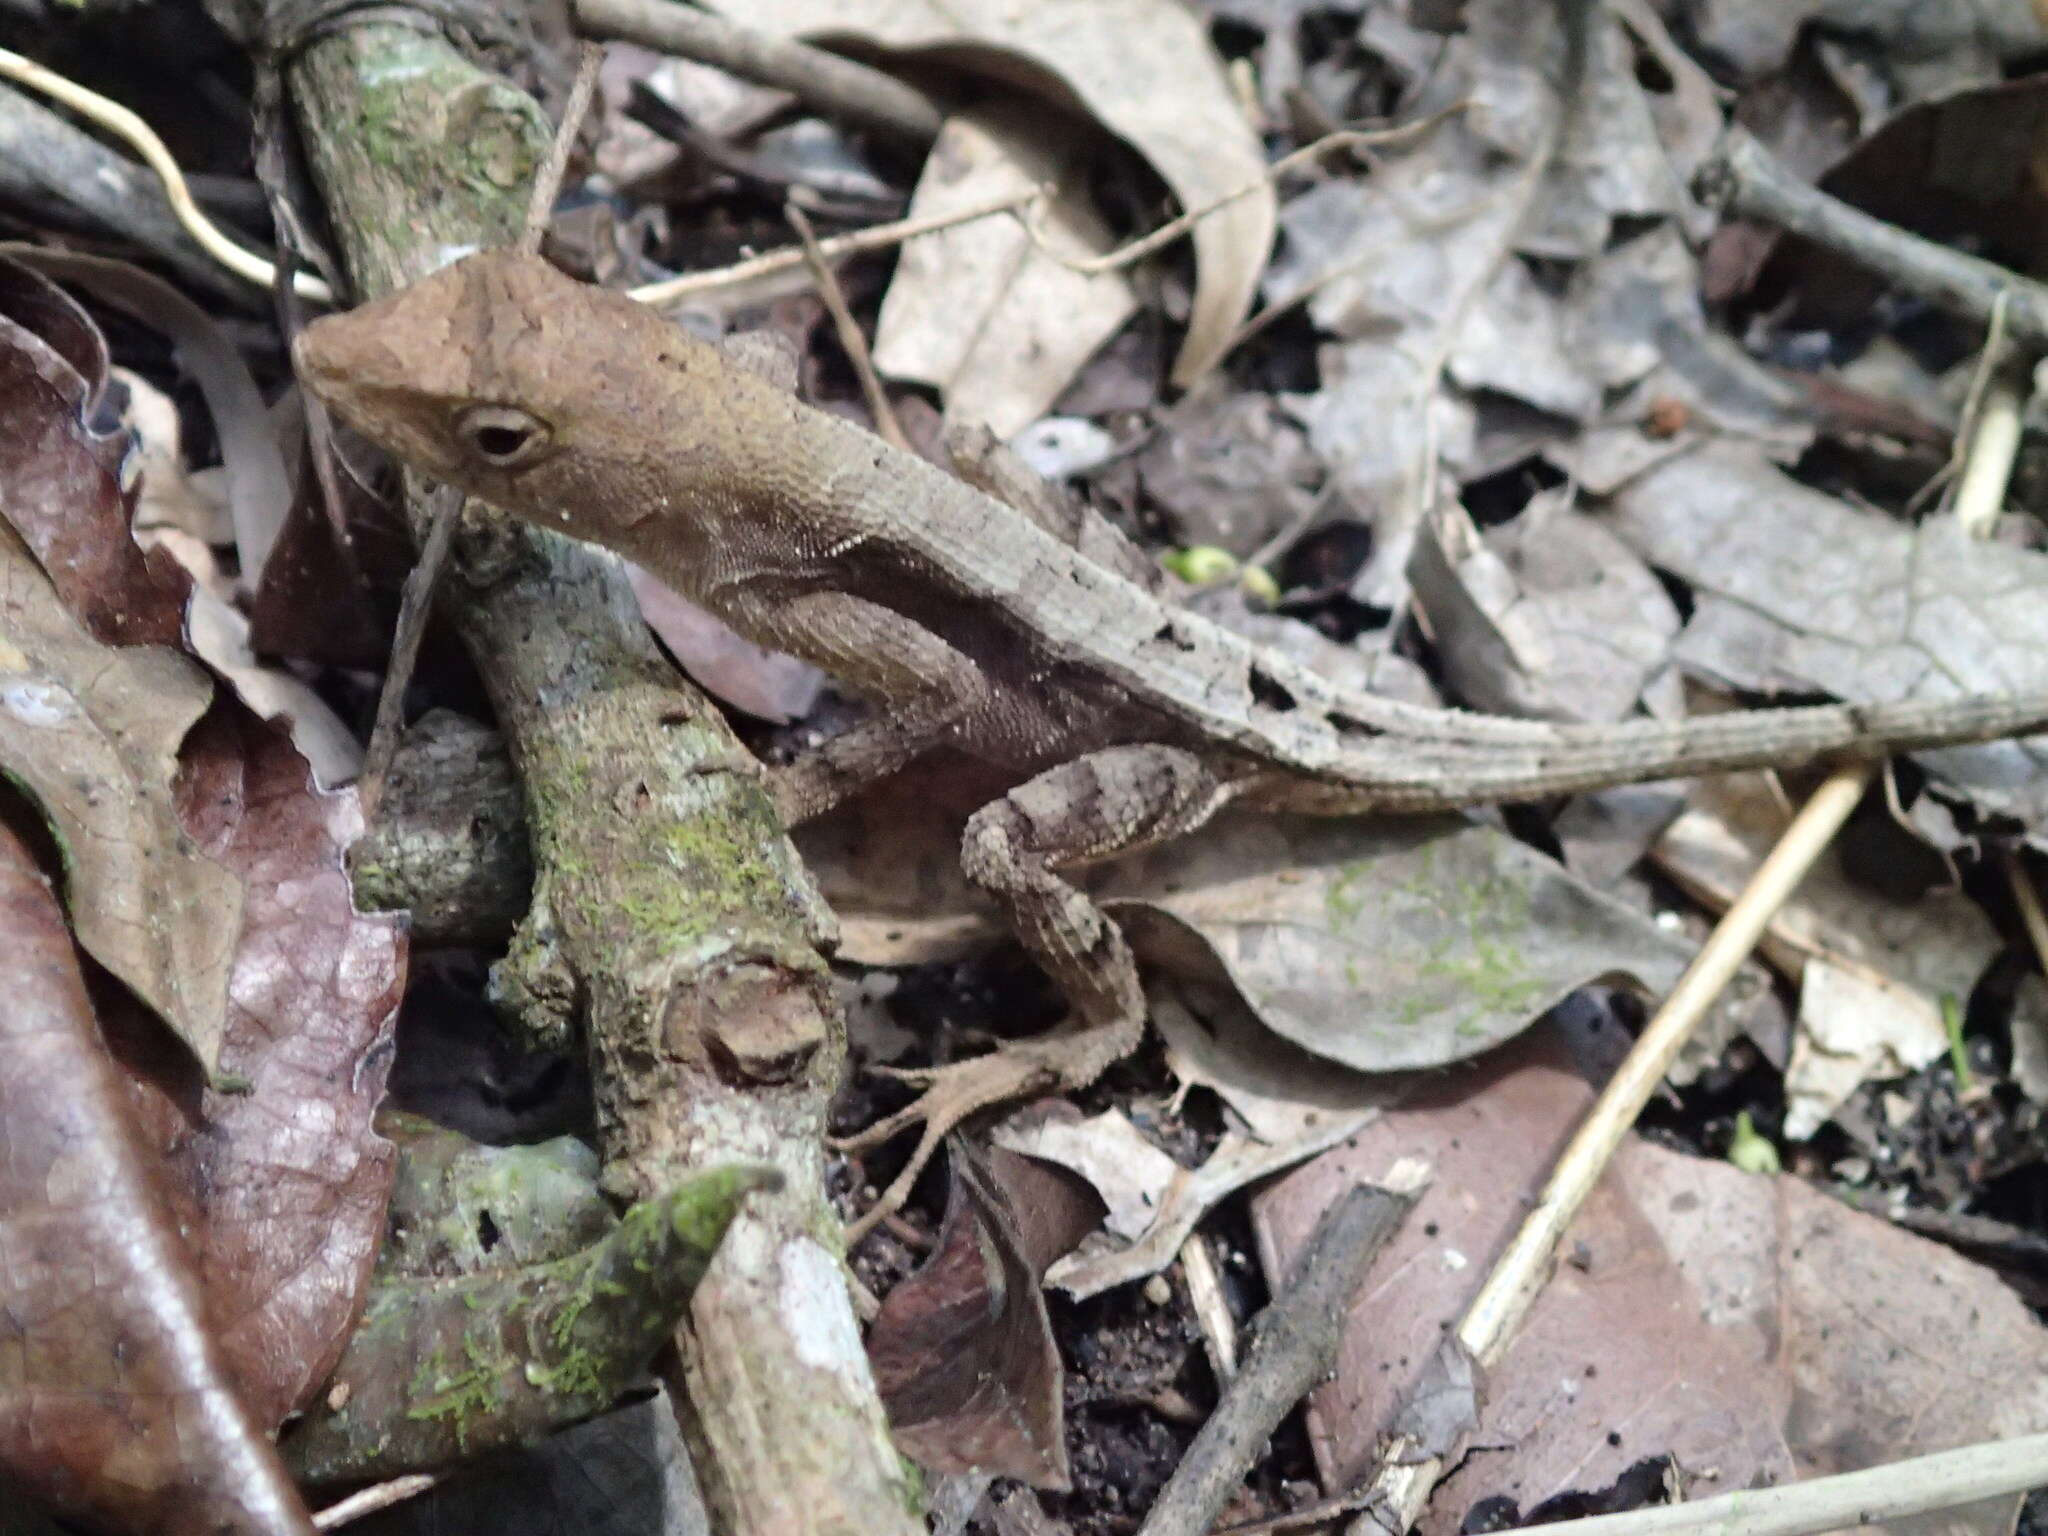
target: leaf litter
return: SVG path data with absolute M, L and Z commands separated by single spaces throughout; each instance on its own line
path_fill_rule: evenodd
M 73 1407 L 62 1422 L 37 1417 L 56 1379 L 32 1360 L 6 1383 L 10 1430 L 74 1460 L 70 1483 L 46 1489 L 61 1507 L 142 1523 L 143 1499 L 172 1498 L 180 1519 L 220 1519 L 248 1529 L 299 1529 L 304 1516 L 274 1460 L 265 1435 L 322 1383 L 349 1336 L 382 1232 L 391 1150 L 372 1130 L 404 968 L 404 935 L 396 920 L 356 913 L 340 858 L 360 827 L 352 792 L 322 795 L 288 741 L 212 690 L 196 662 L 165 645 L 105 643 L 84 632 L 12 526 L 0 530 L 6 563 L 5 637 L 11 657 L 9 777 L 29 791 L 65 857 L 65 880 L 80 941 L 131 990 L 101 988 L 75 1040 L 111 1087 L 81 1101 L 86 1144 L 147 1158 L 147 1177 L 108 1203 L 103 1220 L 161 1246 L 146 1283 L 101 1289 L 19 1269 L 9 1307 L 22 1316 L 76 1290 L 99 1301 L 36 1333 L 87 1358 L 141 1329 L 200 1328 L 199 1338 Z M 124 501 L 75 414 L 87 394 L 81 376 L 60 372 L 71 398 L 31 389 L 9 415 L 19 425 L 40 420 L 45 453 L 25 462 L 23 482 L 40 470 L 41 498 L 7 507 L 37 529 L 62 516 L 64 548 L 86 557 L 64 565 L 71 574 L 125 570 L 129 588 L 116 633 L 176 635 L 183 588 L 160 577 L 128 538 Z M 158 1460 L 127 1465 L 110 1448 L 134 1412 L 159 1416 L 137 1451 Z M 110 920 L 151 941 L 134 953 L 94 946 L 91 935 Z M 61 1103 L 72 1090 L 21 1063 L 9 1080 Z M 220 1400 L 186 1432 L 176 1405 L 188 1391 Z M 104 581 L 87 598 L 88 615 L 109 595 Z M 36 356 L 26 344 L 0 353 L 12 361 Z M 34 1210 L 19 1191 L 9 1213 Z
M 1893 515 L 1940 465 L 1973 369 L 1898 325 L 1850 359 L 1847 331 L 1914 317 L 1810 248 L 1716 223 L 1689 186 L 1733 109 L 1814 176 L 1863 138 L 1825 183 L 1895 220 L 1945 236 L 2025 238 L 2028 185 L 1980 181 L 1981 207 L 1945 226 L 1912 166 L 1944 145 L 1991 169 L 2037 92 L 1995 76 L 2042 39 L 2022 23 L 1896 7 L 1616 4 L 1595 33 L 1575 113 L 1556 101 L 1565 48 L 1546 8 L 1214 4 L 1208 40 L 1180 6 L 1119 0 L 1062 32 L 1044 8 L 776 2 L 744 18 L 786 34 L 858 39 L 886 65 L 1028 84 L 1023 95 L 952 116 L 916 180 L 914 213 L 1047 179 L 1060 189 L 1029 216 L 1053 247 L 1106 252 L 1163 206 L 1152 187 L 1108 197 L 1106 141 L 1121 138 L 1187 209 L 1257 184 L 1271 141 L 1389 113 L 1430 130 L 1208 212 L 1183 257 L 1086 277 L 1003 218 L 911 244 L 875 321 L 883 372 L 935 393 L 948 423 L 1084 450 L 1045 458 L 1124 525 L 1278 567 L 1299 535 L 1323 539 L 1312 590 L 1263 613 L 1234 587 L 1197 600 L 1266 641 L 1419 697 L 1564 720 L 1676 714 L 1720 691 L 1877 700 L 2039 684 L 2039 527 L 2021 508 L 1990 545 Z M 997 1192 L 964 1217 L 965 1152 L 934 1271 L 995 1256 L 972 1287 L 898 1286 L 883 1305 L 949 1326 L 907 1356 L 959 1367 L 973 1390 L 900 1413 L 905 1446 L 937 1469 L 1001 1466 L 1066 1496 L 1047 1505 L 1094 1531 L 1172 1455 L 1171 1438 L 1123 1463 L 1058 1413 L 1059 1347 L 1088 1348 L 1038 1282 L 1111 1308 L 1244 1215 L 1243 1191 L 1301 1165 L 1249 1205 L 1267 1273 L 1278 1275 L 1328 1193 L 1419 1147 L 1440 1161 L 1434 1196 L 1352 1322 L 1365 1344 L 1309 1409 L 1307 1446 L 1334 1492 L 1394 1417 L 1393 1377 L 1414 1376 L 1603 1068 L 1546 1056 L 1534 1019 L 1627 1019 L 1689 956 L 1672 896 L 1718 908 L 1742 881 L 1778 801 L 1744 786 L 1670 786 L 1438 826 L 1234 824 L 1090 875 L 1146 956 L 1164 1053 L 1079 1109 L 1037 1106 L 990 1133 L 1093 1183 L 1109 1215 L 1059 1260 L 1026 1240 L 1041 1197 Z M 1966 1403 L 1935 1372 L 1973 1308 L 1987 1381 L 2038 1375 L 2036 1327 L 1976 1269 L 1806 1189 L 1634 1143 L 1583 1215 L 1529 1336 L 1492 1380 L 1431 1391 L 1436 1430 L 1474 1445 L 1427 1517 L 1443 1529 L 1488 1495 L 1529 1509 L 1566 1489 L 1624 1488 L 1650 1462 L 1736 1487 L 2039 1426 L 2043 1407 L 2021 1386 Z M 349 911 L 339 864 L 353 802 L 318 794 L 296 755 L 180 662 L 197 689 L 122 773 L 164 802 L 148 835 L 186 838 L 248 882 L 224 1020 L 221 1085 L 184 1084 L 134 1001 L 100 1010 L 134 1078 L 135 1123 L 164 1137 L 172 1194 L 208 1304 L 247 1322 L 221 1345 L 260 1425 L 316 1395 L 364 1295 L 394 1158 L 371 1128 L 404 952 L 392 928 Z M 2010 1014 L 2012 1078 L 1971 1060 L 2004 914 L 1969 880 L 1985 831 L 2039 821 L 2039 750 L 2012 743 L 1918 757 L 1892 795 L 1925 847 L 1836 856 L 1780 918 L 1753 980 L 1801 1029 L 1785 1080 L 1742 1090 L 1797 1172 L 1880 1161 L 1928 1081 L 1954 1070 L 1953 1109 L 1977 1129 L 2040 1073 L 2039 986 L 2028 977 Z M 118 441 L 85 430 L 107 372 L 96 327 L 14 278 L 11 388 L 41 404 L 0 430 L 23 591 L 69 622 L 87 659 L 177 645 L 186 583 L 126 537 Z M 932 1014 L 969 1046 L 998 992 L 923 990 L 997 931 L 957 882 L 956 764 L 802 835 L 846 922 L 845 963 L 900 968 L 883 1008 Z M 374 608 L 347 542 L 303 484 L 238 505 L 239 552 L 195 519 L 175 544 L 216 602 L 189 619 L 243 695 L 279 653 L 302 673 L 295 727 L 315 712 L 309 657 L 379 659 L 373 627 L 313 617 L 337 598 Z M 910 177 L 814 120 L 760 132 L 793 98 L 652 55 L 633 64 L 735 148 L 688 196 L 726 198 L 747 179 L 828 199 L 911 191 Z M 612 123 L 597 153 L 630 188 L 583 251 L 622 274 L 645 264 L 697 167 Z M 817 681 L 773 658 L 708 648 L 642 597 L 682 660 L 801 745 Z M 497 1265 L 474 1205 L 420 1218 L 492 1284 L 599 1251 L 606 1233 L 537 1215 Z M 1774 1047 L 1736 1040 L 1692 1064 L 1687 1145 L 1719 1151 L 1726 1118 L 1703 1106 Z M 1181 341 L 1179 405 L 1147 405 L 1157 371 L 1112 359 L 1163 312 Z M 399 1326 L 362 1365 L 387 1392 L 422 1334 Z M 585 1168 L 550 1175 L 565 1212 L 597 1213 Z M 254 630 L 220 598 L 258 551 Z M 278 1012 L 317 1014 L 314 1040 L 287 1046 Z M 522 1246 L 552 1219 L 580 1238 L 559 1252 Z M 275 894 L 319 889 L 294 929 Z M 308 1278 L 263 1307 L 276 1264 Z M 1923 873 L 1873 890 L 1871 860 Z M 173 992 L 128 984 L 175 1025 Z M 1832 1086 L 1801 1076 L 1821 1056 L 1838 1061 Z M 1241 1512 L 1276 1507 L 1270 1479 Z M 1944 1167 L 1924 1187 L 1971 1187 Z

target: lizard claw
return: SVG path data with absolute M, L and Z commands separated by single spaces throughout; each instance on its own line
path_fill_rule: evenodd
M 877 1073 L 925 1088 L 914 1102 L 850 1137 L 830 1140 L 836 1150 L 855 1152 L 871 1149 L 921 1121 L 925 1129 L 907 1165 L 871 1207 L 845 1229 L 849 1248 L 903 1205 L 920 1174 L 945 1136 L 975 1112 L 1061 1086 L 1072 1036 L 1060 1035 L 1005 1046 L 988 1054 L 943 1067 L 910 1069 L 874 1068 Z

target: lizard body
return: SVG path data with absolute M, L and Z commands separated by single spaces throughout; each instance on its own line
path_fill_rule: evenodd
M 1133 962 L 1113 924 L 1055 871 L 1191 831 L 1227 801 L 1322 814 L 1432 811 L 1661 778 L 1910 749 L 2048 730 L 2048 694 L 1748 711 L 1674 723 L 1563 724 L 1428 709 L 1349 690 L 1153 594 L 1044 513 L 1000 501 L 789 394 L 630 299 L 575 283 L 536 257 L 493 251 L 468 258 L 397 295 L 308 327 L 294 353 L 301 378 L 359 429 L 419 469 L 510 513 L 628 555 L 759 643 L 806 658 L 876 704 L 875 718 L 778 773 L 774 788 L 786 816 L 800 821 L 924 751 L 945 743 L 1014 769 L 1022 783 L 970 821 L 962 859 L 1079 1010 L 1084 1028 L 940 1070 L 925 1102 L 875 1129 L 878 1136 L 925 1118 L 925 1150 L 966 1112 L 1035 1088 L 1082 1085 L 1137 1043 L 1144 1011 Z

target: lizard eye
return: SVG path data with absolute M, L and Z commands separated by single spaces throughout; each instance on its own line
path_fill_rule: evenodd
M 517 407 L 501 405 L 477 405 L 466 408 L 456 419 L 455 430 L 467 447 L 490 466 L 500 469 L 515 469 L 531 464 L 546 453 L 552 438 L 551 428 L 541 419 Z

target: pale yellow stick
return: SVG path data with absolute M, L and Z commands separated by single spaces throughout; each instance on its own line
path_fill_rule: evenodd
M 0 48 L 0 77 L 14 80 L 74 110 L 126 141 L 158 177 L 176 217 L 198 245 L 229 271 L 258 286 L 271 286 L 277 274 L 274 264 L 240 246 L 209 220 L 194 200 L 181 171 L 158 136 L 134 112 L 18 54 Z M 927 233 L 1026 207 L 1044 194 L 1035 189 L 931 217 L 903 220 L 819 241 L 819 251 L 828 259 L 884 248 Z M 688 295 L 717 290 L 805 265 L 804 250 L 791 246 L 713 271 L 695 272 L 630 290 L 630 297 L 659 306 Z M 301 272 L 294 275 L 294 291 L 311 302 L 334 304 L 332 291 L 320 278 Z
M 946 214 L 901 220 L 818 241 L 818 251 L 827 261 L 868 250 L 880 249 L 974 220 L 1021 209 L 1043 197 L 1043 189 L 1032 189 L 954 210 Z M 627 291 L 632 298 L 658 307 L 690 295 L 747 282 L 803 266 L 807 255 L 800 245 L 778 249 L 720 269 L 689 273 Z
M 0 75 L 33 89 L 111 131 L 131 146 L 160 180 L 176 217 L 197 244 L 228 270 L 257 286 L 268 287 L 276 281 L 277 269 L 271 262 L 243 248 L 212 223 L 198 206 L 169 151 L 146 123 L 129 109 L 11 51 L 0 49 Z M 323 280 L 302 271 L 293 275 L 294 290 L 303 298 L 316 303 L 333 304 L 333 295 Z
M 2048 911 L 2044 911 L 2041 897 L 2016 850 L 2006 849 L 2003 860 L 2010 888 L 2040 969 L 2048 977 Z
M 1027 232 L 1038 248 L 1069 269 L 1085 275 L 1097 275 L 1129 266 L 1182 237 L 1208 216 L 1336 149 L 1383 145 L 1418 136 L 1451 115 L 1466 108 L 1462 100 L 1413 122 L 1382 130 L 1337 130 L 1293 151 L 1269 166 L 1264 174 L 1187 211 L 1148 234 L 1106 254 L 1089 257 L 1076 257 L 1058 251 L 1029 218 L 1025 222 Z
M 1877 768 L 1866 761 L 1837 768 L 1805 804 L 1654 1016 L 1558 1161 L 1540 1199 L 1504 1251 L 1460 1322 L 1456 1337 L 1484 1368 L 1499 1361 L 1547 1279 L 1559 1240 L 1697 1024 L 1858 803 Z M 1405 1532 L 1415 1522 L 1443 1466 L 1439 1458 L 1395 1465 L 1396 1446 L 1374 1483 L 1372 1507 L 1353 1525 L 1353 1532 Z

